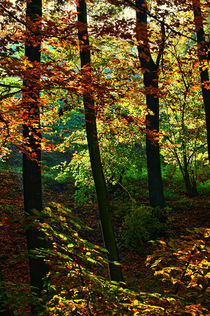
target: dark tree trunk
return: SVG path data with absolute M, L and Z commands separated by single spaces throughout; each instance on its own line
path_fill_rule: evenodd
M 42 197 L 41 174 L 41 169 L 40 165 L 41 159 L 41 143 L 40 120 L 40 110 L 39 106 L 40 90 L 40 74 L 37 66 L 40 61 L 40 52 L 41 42 L 37 36 L 38 45 L 34 47 L 32 40 L 26 39 L 25 50 L 25 55 L 31 63 L 33 65 L 25 72 L 23 83 L 23 104 L 25 119 L 25 123 L 23 126 L 23 134 L 26 144 L 25 146 L 26 150 L 23 155 L 23 176 L 24 198 L 24 207 L 25 213 L 34 216 L 33 210 L 35 209 L 41 213 L 42 207 Z M 31 285 L 38 288 L 40 290 L 42 287 L 42 279 L 46 273 L 46 267 L 44 263 L 41 259 L 36 259 L 29 257 Z M 26 230 L 27 240 L 27 244 L 29 253 L 36 248 L 42 247 L 44 246 L 44 242 L 39 231 L 35 227 L 33 224 Z M 41 18 L 42 12 L 42 1 L 40 0 L 27 1 L 26 17 L 28 21 L 27 23 L 34 22 Z M 40 38 L 40 25 L 32 28 L 37 33 Z
M 202 65 L 203 61 L 209 62 L 208 61 L 208 44 L 205 39 L 205 35 L 204 31 L 202 14 L 201 11 L 200 0 L 192 0 L 194 15 L 194 20 L 197 38 L 198 50 L 199 61 L 201 62 L 200 73 L 201 82 L 202 86 L 202 92 L 204 104 L 206 120 L 207 134 L 207 135 L 208 157 L 210 162 L 210 91 L 207 86 L 208 84 L 209 86 L 208 80 L 209 82 L 208 67 L 204 70 L 202 69 Z
M 186 175 L 185 173 L 184 179 L 186 190 L 186 192 L 187 196 L 192 197 L 194 197 L 198 195 L 198 194 L 196 186 L 196 182 L 194 181 L 191 183 L 189 175 L 189 173 L 187 173 Z
M 189 197 L 193 197 L 198 195 L 197 189 L 196 186 L 196 182 L 193 176 L 192 180 L 191 182 L 190 175 L 188 170 L 188 166 L 185 159 L 184 159 L 183 176 L 186 189 L 186 193 Z
M 146 92 L 146 102 L 148 109 L 152 111 L 154 115 L 147 115 L 146 119 L 147 121 L 146 130 L 147 128 L 146 145 L 147 164 L 148 176 L 149 193 L 150 205 L 153 207 L 158 207 L 163 208 L 165 204 L 163 192 L 162 179 L 161 174 L 160 153 L 159 146 L 158 142 L 154 141 L 152 136 L 152 132 L 159 132 L 159 99 L 157 94 L 158 90 L 158 65 L 155 64 L 153 60 L 150 52 L 148 36 L 147 31 L 147 15 L 145 11 L 146 6 L 146 2 L 143 0 L 136 0 L 136 4 L 138 8 L 142 8 L 142 11 L 138 10 L 136 13 L 137 21 L 137 31 L 138 49 L 139 57 L 141 65 L 143 71 L 144 81 L 144 85 Z
M 163 208 L 165 204 L 164 200 L 163 191 L 161 172 L 160 157 L 159 145 L 150 139 L 149 134 L 147 134 L 146 139 L 146 147 L 147 163 L 148 175 L 149 191 L 149 195 L 150 203 L 152 207 L 158 207 Z M 159 132 L 159 98 L 154 94 L 146 94 L 146 102 L 149 110 L 153 111 L 154 115 L 147 115 L 146 119 L 148 123 L 147 128 L 150 131 L 155 132 L 153 131 Z M 158 88 L 158 77 L 157 70 L 151 71 L 144 73 L 144 83 L 145 87 L 153 87 Z
M 110 276 L 111 280 L 118 281 L 122 281 L 122 276 L 121 267 L 110 262 L 119 261 L 118 253 L 114 233 L 107 192 L 101 160 L 97 133 L 96 116 L 94 100 L 91 95 L 91 61 L 89 45 L 89 41 L 87 23 L 87 10 L 85 0 L 79 0 L 77 9 L 78 13 L 79 30 L 78 34 L 80 43 L 80 52 L 81 66 L 82 70 L 89 68 L 88 71 L 89 75 L 85 75 L 84 84 L 84 88 L 86 85 L 86 90 L 83 94 L 83 99 L 85 112 L 86 128 L 87 137 L 90 160 L 96 190 L 99 212 L 105 246 L 109 252 L 108 257 L 110 261 L 109 266 Z

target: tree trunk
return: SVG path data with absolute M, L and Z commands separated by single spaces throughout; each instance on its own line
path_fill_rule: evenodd
M 204 61 L 208 62 L 208 45 L 205 39 L 205 36 L 203 24 L 203 19 L 201 11 L 200 0 L 192 0 L 194 16 L 194 20 L 197 38 L 199 60 L 201 64 L 200 69 L 200 75 L 202 87 L 202 92 L 204 104 L 206 121 L 207 133 L 208 158 L 210 162 L 210 91 L 207 86 L 209 80 L 208 69 L 207 67 L 204 71 L 202 68 L 202 64 Z
M 197 189 L 196 187 L 196 183 L 194 179 L 191 183 L 190 179 L 188 171 L 186 171 L 188 172 L 184 174 L 184 181 L 186 189 L 186 192 L 187 196 L 192 197 L 194 197 L 198 195 Z
M 40 75 L 37 65 L 40 61 L 40 54 L 41 41 L 36 38 L 38 45 L 34 47 L 32 39 L 26 39 L 25 50 L 25 55 L 32 66 L 29 66 L 25 73 L 23 83 L 23 104 L 25 119 L 25 123 L 23 126 L 23 134 L 26 144 L 25 146 L 26 150 L 23 155 L 23 176 L 24 198 L 24 208 L 26 215 L 34 216 L 33 210 L 42 211 L 42 197 L 41 174 L 41 169 L 40 165 L 41 159 L 41 143 L 40 120 L 40 108 L 39 104 L 40 92 Z M 39 290 L 42 288 L 42 279 L 45 275 L 47 270 L 46 266 L 42 260 L 29 257 L 31 285 Z M 27 240 L 27 245 L 29 253 L 36 248 L 42 247 L 44 246 L 44 242 L 40 233 L 31 222 L 32 225 L 26 230 Z M 42 0 L 33 0 L 31 1 L 27 1 L 26 15 L 27 23 L 32 22 L 36 22 L 37 18 L 41 18 L 42 12 Z M 32 28 L 35 30 L 40 31 L 41 26 L 40 25 Z
M 189 165 L 187 159 L 187 151 L 185 142 L 184 137 L 184 123 L 185 109 L 185 105 L 183 106 L 182 123 L 182 144 L 183 162 L 183 176 L 186 189 L 186 192 L 189 197 L 192 197 L 197 195 L 196 183 L 194 178 L 191 180 L 193 180 L 191 183 L 190 175 L 188 169 L 189 169 L 188 167 Z
M 184 161 L 184 166 L 183 170 L 184 170 L 183 176 L 186 189 L 186 193 L 189 197 L 193 197 L 198 195 L 197 189 L 196 186 L 196 182 L 194 178 L 193 178 L 191 182 L 190 176 L 188 171 L 188 167 L 187 167 L 185 162 Z
M 79 30 L 78 34 L 80 43 L 80 51 L 81 67 L 84 72 L 87 68 L 89 73 L 84 80 L 84 86 L 86 90 L 83 94 L 83 100 L 85 112 L 86 129 L 89 153 L 92 171 L 96 190 L 99 212 L 105 246 L 107 248 L 108 252 L 110 279 L 116 281 L 122 281 L 122 276 L 121 267 L 112 263 L 114 261 L 119 261 L 118 253 L 112 224 L 112 220 L 109 205 L 107 191 L 101 160 L 97 132 L 96 117 L 95 106 L 91 90 L 91 61 L 89 45 L 89 41 L 87 23 L 87 13 L 86 2 L 83 0 L 79 0 L 77 9 L 78 13 Z
M 152 139 L 153 138 L 150 132 L 159 132 L 159 99 L 157 94 L 158 86 L 158 65 L 155 64 L 150 53 L 149 42 L 147 31 L 147 15 L 145 11 L 146 7 L 146 2 L 143 0 L 136 0 L 136 4 L 138 8 L 143 8 L 144 12 L 139 10 L 136 12 L 137 24 L 137 34 L 138 48 L 139 58 L 141 65 L 143 73 L 144 79 L 144 86 L 146 90 L 146 102 L 148 109 L 152 111 L 154 115 L 148 114 L 146 118 L 147 122 L 146 129 L 147 129 L 146 144 L 147 166 L 148 174 L 149 193 L 150 205 L 153 207 L 158 207 L 163 208 L 165 204 L 163 190 L 161 172 L 160 155 L 159 144 Z

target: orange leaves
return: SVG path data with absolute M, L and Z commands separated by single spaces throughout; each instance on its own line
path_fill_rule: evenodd
M 173 294 L 177 295 L 185 289 L 187 297 L 191 298 L 192 300 L 204 290 L 202 289 L 206 289 L 207 284 L 209 264 L 208 259 L 208 245 L 205 239 L 205 235 L 208 230 L 201 228 L 196 228 L 190 235 L 182 236 L 180 239 L 172 240 L 167 243 L 163 243 L 160 248 L 153 253 L 153 255 L 148 257 L 147 262 L 155 271 L 155 275 L 161 276 L 165 281 L 169 280 L 175 287 L 171 290 Z M 199 310 L 205 310 L 201 305 Z
M 49 141 L 45 139 L 43 140 L 46 140 L 46 141 L 42 143 L 42 150 L 46 152 L 52 152 L 56 150 L 56 146 L 52 144 L 48 144 L 47 142 L 49 142 Z

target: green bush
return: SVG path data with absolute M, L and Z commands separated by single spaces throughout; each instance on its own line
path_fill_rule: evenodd
M 174 191 L 174 189 L 169 187 L 169 188 L 164 189 L 164 195 L 166 200 L 175 200 L 179 199 L 179 195 Z
M 162 223 L 158 210 L 154 210 L 153 208 L 146 206 L 141 206 L 129 212 L 125 217 L 123 222 L 122 233 L 122 237 L 124 241 L 126 247 L 136 249 L 144 243 L 150 240 L 153 240 L 166 235 L 167 229 L 166 223 Z

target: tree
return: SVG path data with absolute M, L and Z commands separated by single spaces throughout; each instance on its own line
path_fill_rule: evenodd
M 24 111 L 25 124 L 23 126 L 23 136 L 26 145 L 23 155 L 23 176 L 24 198 L 24 207 L 26 216 L 32 217 L 35 215 L 34 210 L 41 214 L 42 208 L 42 197 L 41 174 L 41 141 L 40 118 L 40 72 L 39 67 L 41 52 L 41 37 L 40 32 L 41 30 L 42 0 L 33 0 L 31 1 L 27 1 L 26 16 L 26 26 L 28 26 L 26 33 L 25 55 L 26 67 L 23 80 L 23 96 L 22 103 Z M 30 252 L 37 248 L 43 247 L 44 243 L 39 232 L 35 227 L 34 223 L 32 221 L 31 224 L 26 231 L 29 254 L 29 260 L 31 285 L 40 289 L 42 288 L 42 279 L 46 273 L 46 266 L 41 259 L 32 257 L 31 256 Z M 32 29 L 33 33 L 29 30 Z
M 204 124 L 202 106 L 199 95 L 199 84 L 196 85 L 198 78 L 197 74 L 194 70 L 194 61 L 191 55 L 188 42 L 175 39 L 175 44 L 171 41 L 170 46 L 165 54 L 164 65 L 165 70 L 162 76 L 162 90 L 165 95 L 160 115 L 161 119 L 161 125 L 164 136 L 164 143 L 166 147 L 162 149 L 164 154 L 164 161 L 172 164 L 177 163 L 183 177 L 187 195 L 191 197 L 197 195 L 196 182 L 200 168 L 204 151 L 204 143 L 205 139 L 204 134 L 205 129 Z
M 164 38 L 165 37 L 163 25 L 162 27 L 162 42 L 156 63 L 153 59 L 150 51 L 147 21 L 147 5 L 145 0 L 136 0 L 137 11 L 136 12 L 137 32 L 138 52 L 144 78 L 144 85 L 145 89 L 147 106 L 149 111 L 152 111 L 152 115 L 148 114 L 146 117 L 147 122 L 146 127 L 147 131 L 146 140 L 146 145 L 147 165 L 148 173 L 149 195 L 150 203 L 152 207 L 158 207 L 163 208 L 165 204 L 163 192 L 163 187 L 162 183 L 160 159 L 160 153 L 158 141 L 154 141 L 154 132 L 159 134 L 159 107 L 158 84 L 158 72 L 160 59 L 163 52 Z
M 194 21 L 197 38 L 198 53 L 198 57 L 200 62 L 200 75 L 202 87 L 202 92 L 204 104 L 206 119 L 207 136 L 208 154 L 208 158 L 210 161 L 210 107 L 210 91 L 208 88 L 209 77 L 208 72 L 208 65 L 204 65 L 208 62 L 208 45 L 205 39 L 205 36 L 203 22 L 203 16 L 202 16 L 200 0 L 192 0 L 193 11 L 194 15 Z
M 89 153 L 93 177 L 94 179 L 98 203 L 100 217 L 104 241 L 106 247 L 108 251 L 109 266 L 110 276 L 113 281 L 122 281 L 122 274 L 120 266 L 115 264 L 114 262 L 119 261 L 117 248 L 113 229 L 111 216 L 105 180 L 101 162 L 100 151 L 98 142 L 95 107 L 91 82 L 92 73 L 89 40 L 87 24 L 87 12 L 85 0 L 80 0 L 77 7 L 78 15 L 79 29 L 78 33 L 80 48 L 81 69 L 84 77 L 83 80 L 83 99 L 85 114 L 86 129 Z

